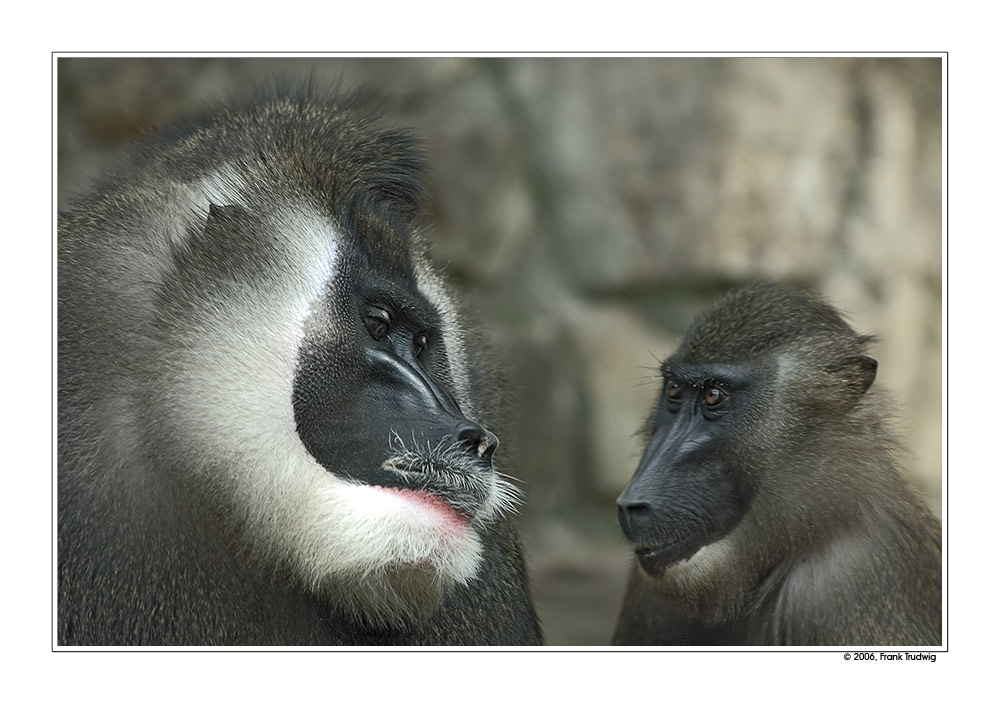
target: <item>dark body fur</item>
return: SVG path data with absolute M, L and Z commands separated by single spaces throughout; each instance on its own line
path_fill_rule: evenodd
M 527 581 L 518 540 L 508 526 L 486 539 L 486 575 L 469 586 L 453 589 L 430 621 L 413 628 L 373 628 L 360 624 L 325 600 L 307 592 L 286 576 L 266 574 L 239 559 L 239 546 L 228 542 L 220 526 L 204 525 L 204 514 L 161 498 L 161 505 L 130 506 L 122 501 L 87 505 L 84 519 L 60 522 L 59 645 L 149 646 L 269 646 L 280 645 L 467 646 L 541 645 L 540 629 L 526 587 Z M 75 509 L 69 490 L 61 495 L 72 503 L 61 509 L 63 517 Z
M 278 498 L 286 488 L 280 479 L 247 490 L 255 499 L 234 498 L 241 472 L 255 475 L 284 460 L 265 451 L 242 455 L 241 438 L 253 446 L 270 432 L 266 409 L 257 408 L 254 347 L 287 334 L 268 317 L 294 278 L 300 211 L 333 224 L 343 236 L 337 248 L 337 266 L 371 273 L 366 282 L 382 277 L 429 310 L 425 317 L 440 329 L 449 328 L 421 295 L 412 293 L 425 248 L 418 233 L 424 205 L 420 179 L 424 161 L 410 136 L 384 127 L 348 99 L 315 98 L 308 91 L 278 89 L 245 106 L 217 112 L 146 140 L 88 196 L 59 216 L 58 260 L 58 643 L 62 645 L 535 645 L 541 642 L 516 531 L 509 515 L 476 526 L 483 549 L 476 577 L 447 590 L 427 618 L 367 620 L 298 573 L 280 549 L 255 536 L 287 518 L 272 511 L 264 487 Z M 468 396 L 464 410 L 485 423 L 496 422 L 489 374 L 466 336 L 468 390 L 459 393 L 453 355 L 440 340 L 428 374 L 447 396 Z M 214 334 L 217 341 L 205 347 L 224 373 L 198 384 L 190 381 L 193 350 Z M 361 372 L 331 355 L 326 364 L 352 381 Z M 348 299 L 331 284 L 326 293 L 331 310 Z M 242 426 L 231 433 L 212 424 L 228 414 Z M 279 382 L 295 368 L 271 370 L 266 359 L 259 367 Z M 241 205 L 220 204 L 217 194 L 237 192 Z M 342 412 L 355 402 L 356 393 L 329 404 Z M 381 416 L 371 408 L 355 425 Z M 341 471 L 324 458 L 316 458 L 333 474 Z M 390 432 L 379 428 L 376 441 L 385 443 Z M 278 226 L 265 219 L 283 212 Z M 227 391 L 239 396 L 226 405 Z
M 941 644 L 941 542 L 940 524 L 900 475 L 887 397 L 871 386 L 876 364 L 864 354 L 870 338 L 856 335 L 833 308 L 807 294 L 779 285 L 757 285 L 730 293 L 693 322 L 678 351 L 662 364 L 665 383 L 678 382 L 674 408 L 661 396 L 645 432 L 651 443 L 630 486 L 619 500 L 624 530 L 637 546 L 637 557 L 613 641 L 617 645 L 884 645 L 924 646 Z M 726 412 L 686 411 L 688 390 L 703 395 L 717 387 L 725 391 Z M 700 428 L 683 435 L 666 433 L 690 413 Z M 697 537 L 674 549 L 658 548 L 692 532 Z

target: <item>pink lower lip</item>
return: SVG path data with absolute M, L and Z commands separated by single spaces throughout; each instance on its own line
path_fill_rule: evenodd
M 447 523 L 456 527 L 466 527 L 470 521 L 467 517 L 458 513 L 446 500 L 427 491 L 393 487 L 377 487 L 378 489 L 395 494 L 415 503 L 419 504 L 432 511 L 439 516 Z

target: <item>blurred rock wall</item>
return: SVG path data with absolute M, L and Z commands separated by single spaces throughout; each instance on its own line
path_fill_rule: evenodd
M 912 452 L 905 462 L 917 484 L 940 514 L 942 429 L 941 64 L 936 58 L 522 58 L 152 59 L 62 58 L 58 66 L 58 184 L 61 203 L 140 130 L 243 90 L 269 75 L 312 76 L 320 82 L 378 90 L 394 120 L 413 129 L 427 142 L 433 167 L 436 253 L 496 347 L 512 391 L 512 426 L 503 440 L 528 497 L 522 519 L 535 592 L 549 644 L 606 645 L 613 627 L 630 557 L 617 526 L 614 499 L 632 475 L 640 449 L 633 437 L 659 388 L 655 371 L 697 311 L 729 287 L 762 278 L 787 280 L 830 297 L 861 332 L 878 334 L 879 380 L 899 401 L 900 428 Z

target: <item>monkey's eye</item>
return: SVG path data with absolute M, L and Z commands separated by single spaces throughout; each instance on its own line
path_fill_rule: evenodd
M 718 407 L 725 399 L 727 394 L 719 388 L 709 386 L 704 391 L 704 401 L 707 406 L 712 407 Z
M 377 308 L 371 308 L 366 311 L 365 318 L 365 323 L 368 331 L 372 338 L 376 340 L 384 339 L 388 335 L 390 328 L 390 318 L 387 311 Z
M 420 357 L 421 353 L 427 348 L 427 337 L 426 333 L 420 333 L 415 336 L 413 340 L 413 353 L 415 357 Z
M 665 385 L 665 393 L 670 400 L 677 401 L 681 399 L 682 394 L 682 390 L 680 385 L 673 381 L 667 381 Z

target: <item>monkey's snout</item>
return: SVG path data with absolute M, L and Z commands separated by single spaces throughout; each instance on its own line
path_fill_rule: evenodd
M 653 524 L 655 520 L 651 505 L 644 501 L 637 501 L 625 499 L 620 497 L 617 502 L 618 506 L 618 517 L 620 525 L 625 535 L 633 542 L 641 542 L 641 538 Z
M 471 424 L 459 432 L 457 437 L 461 445 L 470 452 L 474 453 L 477 458 L 486 462 L 491 462 L 494 453 L 499 444 L 498 438 L 491 432 L 475 424 Z

